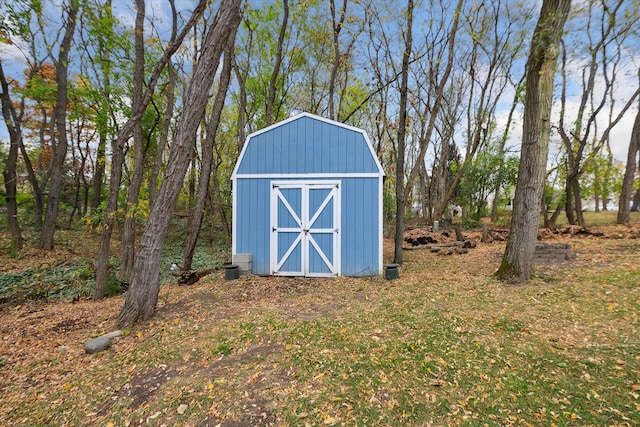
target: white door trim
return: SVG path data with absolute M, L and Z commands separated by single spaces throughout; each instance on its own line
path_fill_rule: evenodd
M 340 275 L 340 199 L 340 181 L 332 181 L 302 180 L 300 181 L 272 181 L 270 187 L 270 221 L 271 225 L 270 238 L 270 269 L 272 275 L 302 276 L 313 277 L 331 277 Z M 288 188 L 301 189 L 301 211 L 299 217 L 280 190 Z M 309 211 L 309 193 L 311 189 L 324 189 L 331 190 L 314 213 Z M 299 233 L 282 257 L 278 259 L 278 232 Z M 332 200 L 333 202 L 332 216 L 333 228 L 313 228 L 314 224 Z M 315 234 L 333 234 L 332 260 L 329 259 L 313 236 Z M 278 204 L 280 200 L 293 220 L 297 223 L 297 227 L 278 228 Z M 300 243 L 301 271 L 279 271 L 296 249 Z M 331 272 L 310 272 L 309 254 L 312 247 Z

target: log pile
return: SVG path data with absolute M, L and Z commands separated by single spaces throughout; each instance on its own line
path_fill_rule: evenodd
M 540 229 L 537 236 L 538 240 L 545 240 L 552 239 L 559 236 L 578 236 L 605 237 L 604 233 L 597 231 L 593 231 L 585 227 L 575 226 L 566 226 L 553 229 Z M 481 241 L 484 243 L 498 242 L 502 242 L 507 240 L 509 233 L 509 229 L 495 228 L 489 228 L 485 223 L 482 230 L 482 237 Z
M 553 229 L 540 229 L 538 235 L 538 239 L 541 240 L 546 237 L 550 237 L 560 235 L 580 236 L 584 236 L 603 237 L 605 233 L 598 231 L 594 231 L 590 230 L 585 227 L 578 226 L 574 226 L 570 225 L 570 226 L 561 227 Z
M 420 230 L 412 230 L 404 239 L 405 243 L 404 250 L 428 249 L 432 252 L 444 255 L 465 254 L 471 249 L 475 248 L 477 244 L 474 240 L 465 238 L 458 228 L 453 232 L 447 231 L 435 232 L 431 230 L 422 229 Z

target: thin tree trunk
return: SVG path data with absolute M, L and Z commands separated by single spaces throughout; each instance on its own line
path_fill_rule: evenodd
M 558 45 L 570 10 L 571 0 L 543 0 L 540 16 L 532 39 L 531 52 L 527 61 L 527 77 L 523 129 L 523 137 L 518 177 L 511 226 L 506 248 L 499 268 L 496 274 L 499 279 L 510 282 L 517 282 L 529 280 L 532 270 L 532 260 L 536 242 L 541 208 L 541 199 L 544 182 L 550 133 L 550 116 L 552 104 L 553 84 L 558 54 Z
M 149 216 L 145 230 L 141 236 L 130 285 L 125 302 L 116 322 L 118 328 L 131 328 L 137 321 L 149 319 L 155 311 L 159 290 L 159 271 L 161 259 L 161 252 L 168 226 L 178 198 L 189 163 L 192 145 L 205 112 L 209 91 L 212 85 L 224 46 L 232 29 L 237 29 L 241 19 L 240 7 L 242 0 L 223 0 L 213 25 L 207 33 L 200 57 L 194 69 L 192 78 L 185 97 L 183 114 L 178 126 L 175 140 L 171 148 L 168 165 L 154 205 Z
M 173 65 L 170 61 L 167 65 L 168 81 L 165 89 L 166 99 L 162 119 L 162 128 L 155 154 L 153 166 L 149 176 L 148 186 L 149 198 L 149 206 L 152 207 L 156 199 L 157 187 L 157 180 L 163 164 L 163 159 L 164 153 L 168 144 L 174 110 L 176 82 L 178 77 Z M 175 5 L 175 0 L 169 2 L 171 8 L 172 16 L 172 30 L 170 39 L 170 43 L 174 43 L 177 36 L 177 11 Z
M 639 211 L 640 209 L 640 188 L 638 188 L 634 194 L 633 199 L 631 210 L 635 212 Z
M 220 187 L 220 183 L 218 175 L 218 171 L 221 161 L 219 160 L 214 165 L 212 177 L 213 190 L 216 202 L 217 208 L 217 212 L 224 229 L 226 236 L 226 240 L 231 243 L 232 233 L 232 228 L 229 220 L 227 214 L 227 206 L 224 202 L 221 192 Z
M 2 113 L 10 138 L 10 146 L 3 173 L 5 189 L 6 211 L 6 216 L 10 234 L 11 242 L 11 250 L 14 252 L 22 249 L 23 245 L 23 239 L 18 218 L 17 193 L 17 172 L 16 174 L 18 156 L 22 135 L 21 127 L 11 100 L 9 90 L 9 86 L 5 76 L 1 60 L 0 63 L 0 82 L 2 90 L 0 94 L 2 109 Z
M 157 180 L 163 164 L 163 157 L 169 140 L 169 136 L 171 132 L 171 124 L 174 110 L 176 82 L 177 76 L 173 64 L 168 63 L 168 83 L 166 89 L 166 101 L 163 114 L 162 129 L 155 155 L 153 167 L 149 179 L 149 206 L 152 207 L 156 199 L 157 189 Z
M 240 154 L 244 145 L 246 137 L 245 132 L 245 120 L 248 101 L 248 97 L 246 89 L 246 81 L 248 77 L 248 71 L 241 71 L 234 59 L 235 64 L 234 69 L 238 86 L 238 96 L 239 100 L 237 120 L 237 130 L 238 134 L 237 145 L 237 152 Z
M 44 207 L 44 198 L 40 183 L 35 173 L 35 170 L 30 158 L 25 148 L 21 137 L 19 142 L 21 155 L 24 162 L 27 173 L 28 180 L 32 187 L 34 199 L 34 224 L 36 231 L 42 231 L 42 226 Z
M 273 115 L 273 106 L 275 101 L 277 86 L 277 81 L 279 76 L 283 55 L 283 49 L 288 25 L 289 11 L 289 5 L 288 0 L 282 0 L 283 4 L 283 18 L 277 42 L 277 48 L 273 70 L 270 79 L 268 89 L 268 93 L 265 112 L 265 125 L 267 126 L 271 125 L 276 118 Z
M 504 160 L 506 142 L 510 133 L 510 129 L 514 113 L 519 101 L 518 91 L 524 81 L 525 75 L 523 75 L 517 85 L 517 89 L 512 102 L 503 134 L 500 143 L 499 152 Z M 491 221 L 494 222 L 498 219 L 499 200 L 502 183 L 500 178 L 496 184 L 493 190 L 494 197 L 492 202 L 491 217 Z M 504 167 L 504 162 L 503 161 L 500 166 L 502 171 Z
M 72 148 L 71 146 L 73 163 L 76 167 L 74 171 L 74 184 L 75 188 L 73 202 L 72 210 L 69 216 L 68 223 L 68 227 L 71 228 L 75 216 L 77 212 L 82 210 L 80 207 L 80 196 L 82 184 L 82 178 L 85 174 L 84 173 L 86 162 L 86 156 L 84 155 L 80 146 L 80 138 L 82 123 L 77 123 L 77 133 L 78 137 L 76 141 L 77 150 L 80 157 L 80 163 L 77 165 L 77 160 L 75 155 L 76 151 L 73 146 L 73 138 L 72 141 Z
M 48 250 L 53 249 L 60 196 L 63 184 L 63 170 L 68 147 L 67 134 L 67 122 L 66 118 L 67 112 L 68 88 L 68 69 L 69 53 L 75 30 L 76 19 L 80 6 L 79 0 L 69 0 L 65 26 L 65 33 L 60 45 L 56 68 L 57 98 L 54 112 L 55 116 L 55 126 L 58 142 L 55 148 L 53 157 L 47 205 L 40 243 L 40 248 Z
M 122 235 L 120 266 L 118 277 L 120 281 L 127 283 L 132 269 L 135 252 L 135 211 L 138 201 L 139 192 L 142 185 L 144 170 L 145 150 L 143 136 L 142 121 L 138 121 L 133 129 L 134 155 L 134 165 L 132 178 L 128 190 L 125 211 L 125 216 Z M 145 0 L 136 0 L 135 41 L 135 64 L 132 101 L 133 105 L 141 105 L 143 93 L 145 62 L 145 43 L 144 34 Z
M 104 89 L 105 99 L 102 99 L 98 107 L 99 109 L 96 121 L 99 138 L 96 154 L 95 169 L 92 183 L 91 210 L 96 212 L 101 202 L 101 196 L 106 167 L 106 150 L 109 132 L 108 131 L 108 103 L 111 92 L 111 78 L 110 51 L 106 47 L 103 39 L 99 38 L 98 43 L 100 55 L 104 60 L 100 61 L 101 69 L 104 79 Z M 105 22 L 111 22 L 112 18 L 112 0 L 105 0 L 105 7 L 101 9 L 100 14 L 104 13 Z
M 412 0 L 407 0 L 407 23 L 405 31 L 405 46 L 402 63 L 399 110 L 399 123 L 397 137 L 397 151 L 395 184 L 396 200 L 395 234 L 394 245 L 394 263 L 402 264 L 403 260 L 403 254 L 402 249 L 404 238 L 404 217 L 406 204 L 404 176 L 405 164 L 406 130 L 407 114 L 408 92 L 409 64 L 412 48 L 412 37 L 413 15 L 414 4 Z
M 461 10 L 463 5 L 463 0 L 459 0 L 455 10 L 455 14 L 449 34 L 448 39 L 448 58 L 444 73 L 436 89 L 436 95 L 433 106 L 429 112 L 430 116 L 429 122 L 425 136 L 420 143 L 420 150 L 417 158 L 419 162 L 423 162 L 429 142 L 435 128 L 437 116 L 441 108 L 444 99 L 445 89 L 447 83 L 453 66 L 453 59 L 455 55 L 455 37 L 460 21 Z M 454 189 L 452 184 L 444 197 L 444 202 L 434 207 L 433 220 L 441 219 L 444 214 L 448 200 L 452 197 Z M 405 189 L 404 200 L 407 200 L 416 178 L 419 169 L 417 165 L 414 165 L 407 179 L 407 183 Z M 459 181 L 459 176 L 454 180 Z
M 341 59 L 339 39 L 340 33 L 343 27 L 346 16 L 346 12 L 348 0 L 344 0 L 340 12 L 339 22 L 336 22 L 336 17 L 335 0 L 330 0 L 330 8 L 332 19 L 332 29 L 333 45 L 332 43 L 334 57 L 330 73 L 328 92 L 329 112 L 330 119 L 337 120 L 337 116 L 338 112 L 335 111 L 335 101 L 334 99 L 336 82 L 338 70 L 341 64 Z
M 106 150 L 107 138 L 106 125 L 104 128 L 99 130 L 99 139 L 96 153 L 95 170 L 92 181 L 92 186 L 91 201 L 90 205 L 92 210 L 95 211 L 99 206 L 101 202 L 101 196 L 102 188 L 106 166 Z
M 563 212 L 564 204 L 559 200 L 552 214 L 550 218 L 548 214 L 551 206 L 546 204 L 543 196 L 541 201 L 543 211 L 544 221 L 544 228 L 555 228 L 556 226 L 557 220 L 562 212 Z
M 574 197 L 574 206 L 577 224 L 583 227 L 585 226 L 584 215 L 583 217 L 582 206 L 581 192 L 580 179 L 579 181 L 580 173 L 572 182 L 573 189 L 572 193 Z
M 223 109 L 228 87 L 230 82 L 232 61 L 231 52 L 234 47 L 236 27 L 230 33 L 225 51 L 223 67 L 212 113 L 211 118 L 206 127 L 206 137 L 202 149 L 202 162 L 196 197 L 196 202 L 193 211 L 186 243 L 182 264 L 182 269 L 186 271 L 190 271 L 192 266 L 193 257 L 200 231 L 206 207 L 205 202 L 209 193 L 209 184 L 213 160 L 213 153 L 216 133 L 220 122 L 221 114 Z
M 637 112 L 629 144 L 627 160 L 622 186 L 619 198 L 617 220 L 617 224 L 625 224 L 629 222 L 630 218 L 630 206 L 632 197 L 634 179 L 638 166 L 637 161 L 640 150 L 640 111 Z M 635 193 L 640 195 L 640 189 Z M 634 196 L 634 203 L 636 198 Z
M 200 0 L 187 23 L 174 43 L 170 44 L 158 62 L 146 87 L 143 99 L 140 105 L 135 105 L 131 116 L 117 135 L 112 147 L 113 152 L 108 195 L 100 241 L 99 249 L 96 264 L 96 283 L 94 291 L 94 299 L 102 299 L 105 293 L 111 237 L 115 223 L 115 216 L 117 208 L 118 195 L 122 177 L 122 168 L 124 161 L 124 147 L 136 123 L 140 121 L 154 93 L 158 81 L 164 68 L 181 45 L 184 39 L 201 17 L 209 0 Z

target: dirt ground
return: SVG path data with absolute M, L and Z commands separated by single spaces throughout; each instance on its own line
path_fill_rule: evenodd
M 82 345 L 88 339 L 111 331 L 124 299 L 120 296 L 96 302 L 89 299 L 62 303 L 29 302 L 20 306 L 0 306 L 0 391 L 19 384 L 22 393 L 3 396 L 0 412 L 0 419 L 27 401 L 46 399 L 51 390 L 65 389 L 78 372 L 107 363 L 105 358 L 86 354 Z M 190 319 L 203 325 L 222 321 L 252 310 L 278 309 L 297 319 L 313 319 L 319 317 L 329 317 L 343 309 L 347 301 L 364 302 L 376 297 L 361 286 L 363 279 L 347 278 L 328 280 L 247 276 L 235 281 L 224 281 L 219 277 L 207 277 L 191 287 L 163 284 L 155 318 L 138 326 L 131 334 L 118 339 L 109 351 L 121 356 L 129 353 L 169 325 Z M 574 242 L 578 239 L 589 242 L 572 262 L 577 268 L 590 265 L 594 261 L 585 255 L 596 250 L 601 239 L 627 240 L 640 238 L 640 225 L 591 227 L 586 230 L 576 227 L 567 227 L 556 230 L 540 230 L 539 237 L 546 241 Z M 198 369 L 194 363 L 186 360 L 181 368 L 162 366 L 131 376 L 128 386 L 117 391 L 88 421 L 100 419 L 119 398 L 126 396 L 132 399 L 130 409 L 134 410 L 152 397 L 161 384 L 176 375 L 189 375 L 189 370 Z M 71 241 L 50 252 L 27 247 L 20 259 L 0 256 L 0 272 L 64 264 L 81 255 L 87 257 L 92 251 Z M 504 247 L 504 232 L 500 230 L 490 232 L 491 240 L 482 244 L 482 230 L 463 231 L 465 240 L 473 241 L 477 245 L 465 255 L 453 254 L 471 275 L 489 271 L 498 263 Z M 254 400 L 252 409 L 239 425 L 268 425 L 273 416 Z M 406 237 L 430 236 L 442 244 L 456 241 L 453 230 L 435 232 L 428 228 L 408 230 Z M 267 344 L 236 357 L 265 357 L 274 352 L 283 351 L 280 344 Z M 422 261 L 411 261 L 403 273 L 404 277 L 420 277 L 425 274 L 418 266 Z M 228 370 L 237 360 L 229 358 L 208 365 L 207 370 Z M 284 372 L 269 372 L 269 381 L 288 381 Z M 393 242 L 388 239 L 385 243 L 385 262 L 391 261 Z M 296 295 L 298 304 L 290 306 L 290 295 Z M 437 256 L 425 250 L 418 257 Z M 215 286 L 215 298 L 206 287 Z M 383 278 L 370 278 L 377 283 L 384 283 Z

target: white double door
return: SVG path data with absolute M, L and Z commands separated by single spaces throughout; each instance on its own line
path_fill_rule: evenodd
M 270 203 L 271 213 L 271 237 L 270 242 L 271 256 L 270 263 L 272 275 L 320 277 L 332 277 L 340 274 L 340 237 L 340 181 L 284 181 L 282 182 L 272 182 Z

